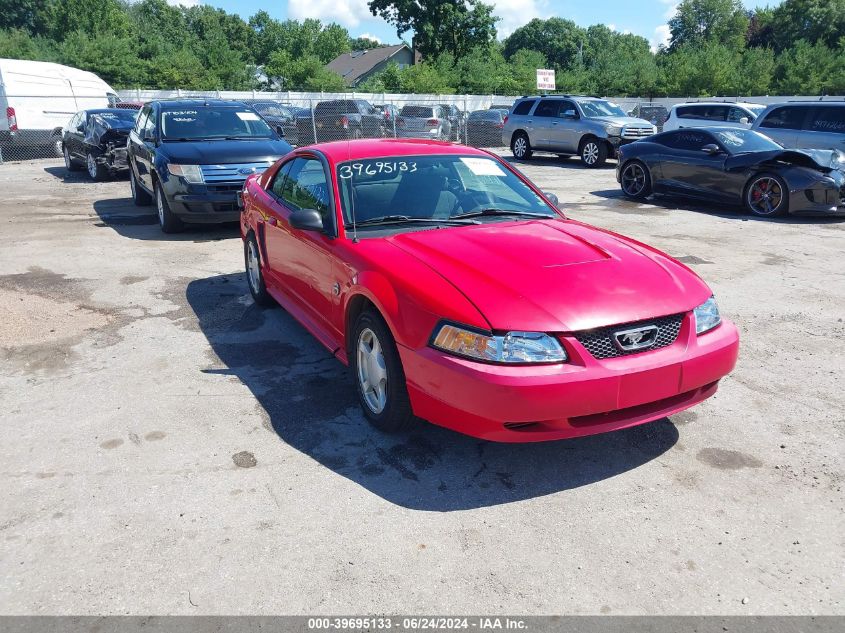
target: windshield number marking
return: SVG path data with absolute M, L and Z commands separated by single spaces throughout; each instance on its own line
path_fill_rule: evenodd
M 417 171 L 417 162 L 397 161 L 393 162 L 377 161 L 365 163 L 360 162 L 339 166 L 338 176 L 342 179 L 350 179 L 357 175 L 358 177 L 365 176 L 374 176 L 382 173 L 387 174 L 392 174 L 398 172 L 404 172 L 413 173 Z

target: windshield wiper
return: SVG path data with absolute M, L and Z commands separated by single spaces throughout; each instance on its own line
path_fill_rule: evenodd
M 495 208 L 486 208 L 460 214 L 452 217 L 452 219 L 459 219 L 489 216 L 512 216 L 527 217 L 549 219 L 554 219 L 556 216 L 530 212 L 526 211 Z
M 460 225 L 477 224 L 477 222 L 469 221 L 465 221 L 456 217 L 454 218 L 415 218 L 404 215 L 386 215 L 354 223 L 357 227 L 396 224 L 420 223 L 431 224 L 441 224 Z M 352 227 L 351 222 L 344 225 L 348 228 Z

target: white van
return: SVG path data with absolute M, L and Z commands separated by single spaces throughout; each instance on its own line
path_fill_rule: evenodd
M 671 109 L 663 127 L 664 132 L 684 128 L 727 127 L 735 127 L 750 128 L 755 120 L 767 106 L 751 103 L 705 102 L 696 102 L 675 105 Z
M 15 148 L 24 147 L 54 148 L 61 154 L 61 131 L 75 113 L 84 109 L 108 107 L 118 101 L 115 91 L 106 83 L 93 73 L 54 63 L 0 58 L 0 146 L 8 158 L 25 157 L 16 155 Z

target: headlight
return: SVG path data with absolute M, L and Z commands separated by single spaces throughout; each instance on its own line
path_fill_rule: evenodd
M 696 334 L 699 335 L 711 330 L 720 324 L 721 320 L 717 304 L 715 299 L 712 295 L 705 303 L 695 309 L 694 313 L 696 328 Z
M 605 129 L 609 136 L 621 136 L 623 127 L 619 126 L 607 126 Z
M 180 176 L 184 178 L 188 183 L 199 184 L 204 182 L 202 172 L 199 165 L 188 165 L 170 164 L 168 166 L 168 170 L 171 175 Z
M 432 346 L 446 352 L 476 360 L 495 363 L 534 364 L 561 363 L 567 361 L 567 355 L 557 340 L 544 333 L 514 331 L 502 336 L 485 334 L 465 329 L 454 325 L 444 324 L 436 332 L 432 341 Z

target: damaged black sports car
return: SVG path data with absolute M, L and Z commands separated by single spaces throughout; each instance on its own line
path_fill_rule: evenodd
M 674 194 L 730 205 L 742 204 L 752 213 L 759 216 L 770 217 L 793 213 L 836 215 L 845 214 L 845 153 L 838 150 L 787 150 L 769 138 L 755 131 L 740 128 L 715 127 L 705 129 L 687 128 L 661 133 L 619 148 L 617 178 L 625 195 L 640 200 L 654 193 Z
M 128 169 L 126 147 L 128 136 L 135 122 L 137 111 L 130 109 L 111 108 L 86 110 L 77 113 L 63 130 L 62 147 L 65 163 L 68 170 L 74 171 L 86 168 L 91 178 L 100 181 Z

